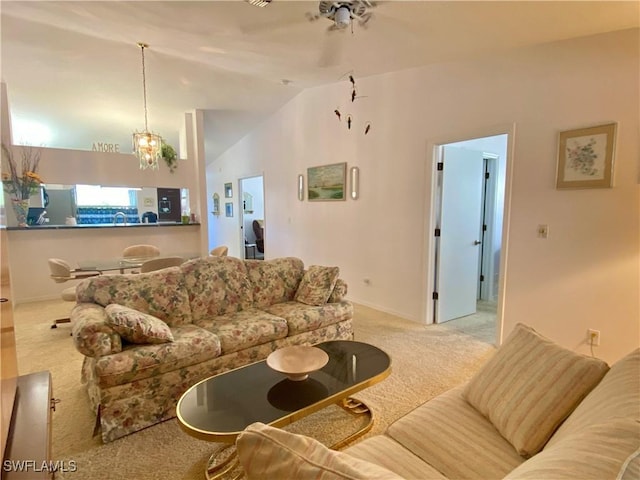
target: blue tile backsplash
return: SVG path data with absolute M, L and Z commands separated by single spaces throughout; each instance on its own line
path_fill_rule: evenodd
M 77 224 L 82 224 L 86 225 L 91 224 L 114 224 L 114 215 L 118 212 L 123 212 L 127 218 L 127 224 L 140 224 L 140 219 L 137 207 L 104 207 L 97 206 L 93 207 L 77 207 L 76 216 Z M 118 223 L 122 223 L 122 218 L 121 215 L 118 219 Z

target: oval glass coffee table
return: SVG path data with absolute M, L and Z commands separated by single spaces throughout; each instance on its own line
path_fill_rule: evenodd
M 329 341 L 315 345 L 329 355 L 329 361 L 322 369 L 311 373 L 305 381 L 293 381 L 268 367 L 265 360 L 207 378 L 191 387 L 179 399 L 176 410 L 179 423 L 183 430 L 194 437 L 211 441 L 233 444 L 237 436 L 251 423 L 260 422 L 277 427 L 282 427 L 333 404 L 337 404 L 355 414 L 367 415 L 370 419 L 365 426 L 331 447 L 339 448 L 370 430 L 373 425 L 372 411 L 363 403 L 350 396 L 384 379 L 391 373 L 391 359 L 385 352 L 372 345 L 354 341 Z M 218 464 L 213 456 L 206 471 L 206 479 L 218 478 L 236 466 L 234 457 L 230 457 L 224 462 Z

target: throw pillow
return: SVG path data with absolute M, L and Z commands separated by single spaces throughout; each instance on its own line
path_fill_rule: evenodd
M 295 296 L 295 300 L 308 305 L 319 306 L 325 304 L 329 298 L 337 282 L 339 271 L 338 267 L 315 266 L 310 266 L 305 273 L 299 285 Z
M 383 480 L 402 479 L 398 475 L 382 467 L 337 451 L 332 450 L 312 438 L 295 434 L 257 422 L 247 427 L 237 438 L 236 445 L 239 459 L 248 480 L 275 479 L 352 480 Z
M 465 399 L 492 422 L 494 426 L 514 447 L 520 455 L 527 457 L 534 455 L 542 448 L 557 428 L 579 403 L 598 383 L 609 368 L 604 361 L 575 353 L 554 343 L 523 324 L 517 324 L 514 330 L 497 352 L 476 374 L 468 383 L 463 392 Z
M 161 320 L 151 315 L 117 304 L 110 304 L 105 307 L 107 318 L 107 323 L 124 339 L 132 343 L 141 344 L 156 344 L 169 342 L 173 342 L 174 338 L 168 325 Z

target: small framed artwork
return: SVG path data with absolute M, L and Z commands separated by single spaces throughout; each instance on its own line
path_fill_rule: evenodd
M 225 198 L 232 198 L 233 196 L 233 192 L 232 183 L 225 183 L 224 186 L 224 192 Z
M 308 201 L 339 201 L 346 200 L 345 190 L 346 178 L 346 163 L 337 163 L 323 166 L 311 167 L 307 169 L 307 197 Z
M 233 217 L 233 203 L 230 202 L 226 202 L 225 205 L 225 213 L 226 217 Z
M 556 189 L 608 188 L 612 187 L 614 152 L 616 129 L 616 122 L 603 125 L 560 132 L 559 136 L 558 159 Z

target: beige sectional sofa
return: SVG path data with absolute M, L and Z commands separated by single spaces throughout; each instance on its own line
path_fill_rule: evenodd
M 78 351 L 84 355 L 82 378 L 99 421 L 103 441 L 108 442 L 175 416 L 176 401 L 190 386 L 209 376 L 266 358 L 275 349 L 289 345 L 314 344 L 328 340 L 353 338 L 352 322 L 353 305 L 344 299 L 348 285 L 338 277 L 338 267 L 310 266 L 306 271 L 300 259 L 289 257 L 266 261 L 242 260 L 232 257 L 210 257 L 188 261 L 180 266 L 144 274 L 98 276 L 84 281 L 77 286 L 77 303 L 71 314 L 73 340 Z
M 469 382 L 434 398 L 393 423 L 384 434 L 371 437 L 340 452 L 332 451 L 312 439 L 260 424 L 252 424 L 238 437 L 237 444 L 240 459 L 249 480 L 261 478 L 374 479 L 433 479 L 586 480 L 637 480 L 640 476 L 640 349 L 635 350 L 609 368 L 603 361 L 571 352 L 554 344 L 524 325 L 518 325 L 494 356 Z

